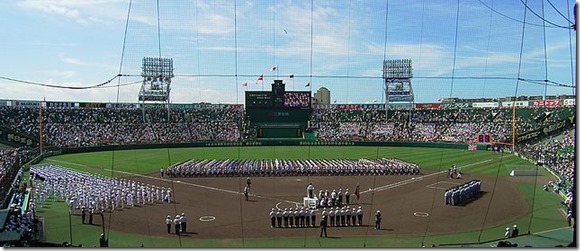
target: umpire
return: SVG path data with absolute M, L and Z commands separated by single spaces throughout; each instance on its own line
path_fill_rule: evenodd
M 320 225 L 321 233 L 320 231 L 320 236 L 321 238 L 323 233 L 324 233 L 324 237 L 327 237 L 327 217 L 325 216 L 323 216 L 321 221 Z

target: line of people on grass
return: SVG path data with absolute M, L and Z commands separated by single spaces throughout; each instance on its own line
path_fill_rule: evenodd
M 420 173 L 420 168 L 417 164 L 405 162 L 399 159 L 387 158 L 382 158 L 378 159 L 331 159 L 309 160 L 236 160 L 194 159 L 173 165 L 161 171 L 163 176 L 174 177 L 219 177 L 242 176 L 291 176 L 314 175 L 412 175 Z
M 458 186 L 452 187 L 446 190 L 444 195 L 445 199 L 445 205 L 459 205 L 479 195 L 481 191 L 481 180 L 475 179 Z
M 107 177 L 97 174 L 91 174 L 70 169 L 50 164 L 31 166 L 30 170 L 32 177 L 35 200 L 41 205 L 48 198 L 52 196 L 54 200 L 63 200 L 68 204 L 71 215 L 78 209 L 86 208 L 90 212 L 99 213 L 107 210 L 112 211 L 119 209 L 130 208 L 134 206 L 141 206 L 150 205 L 161 202 L 170 202 L 172 192 L 170 188 L 161 187 L 125 179 L 119 179 Z

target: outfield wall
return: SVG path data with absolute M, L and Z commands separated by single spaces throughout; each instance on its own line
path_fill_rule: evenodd
M 262 139 L 264 140 L 237 142 L 203 142 L 181 143 L 146 144 L 122 145 L 112 145 L 66 148 L 56 148 L 47 150 L 58 151 L 63 154 L 101 151 L 124 150 L 162 148 L 204 147 L 245 146 L 379 146 L 402 147 L 427 147 L 438 148 L 461 149 L 467 150 L 470 144 L 463 143 L 429 142 L 406 142 L 350 141 L 315 141 L 300 139 Z M 477 150 L 487 150 L 489 145 L 487 144 L 477 144 Z

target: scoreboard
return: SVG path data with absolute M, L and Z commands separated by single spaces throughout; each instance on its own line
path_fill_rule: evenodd
M 271 92 L 248 92 L 250 91 L 246 92 L 246 107 L 249 108 L 269 108 L 273 107 Z
M 285 92 L 285 86 L 281 80 L 275 80 L 270 91 L 246 91 L 245 98 L 246 113 L 250 122 L 254 125 L 266 124 L 270 125 L 278 123 L 279 124 L 290 123 L 300 127 L 306 127 L 311 114 L 311 92 L 307 91 L 297 91 Z

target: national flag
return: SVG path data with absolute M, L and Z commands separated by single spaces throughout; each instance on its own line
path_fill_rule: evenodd
M 276 71 L 277 69 L 277 65 L 274 65 L 271 69 L 271 71 Z
M 292 74 L 288 77 L 290 78 L 294 78 L 294 74 Z
M 247 81 L 246 81 L 241 85 L 246 86 L 247 86 Z
M 261 74 L 257 79 L 256 84 L 260 81 L 263 81 L 263 74 Z
M 308 83 L 304 86 L 307 87 L 311 86 L 310 85 L 310 83 Z

